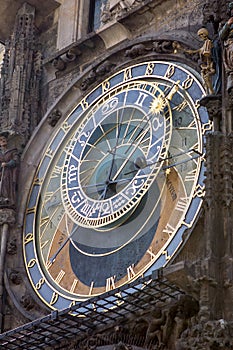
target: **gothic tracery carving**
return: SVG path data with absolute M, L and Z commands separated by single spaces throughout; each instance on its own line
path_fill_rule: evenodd
M 41 54 L 35 47 L 35 28 L 34 24 L 35 16 L 35 9 L 25 2 L 18 12 L 16 19 L 14 31 L 10 39 L 6 43 L 1 77 L 0 82 L 0 127 L 2 131 L 7 131 L 11 134 L 17 134 L 21 136 L 23 145 L 27 141 L 31 133 L 34 129 L 38 122 L 39 86 L 41 75 L 41 70 L 42 58 Z

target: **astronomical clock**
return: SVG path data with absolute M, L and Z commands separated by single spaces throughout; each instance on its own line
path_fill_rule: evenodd
M 117 71 L 98 85 L 72 107 L 72 111 L 60 124 L 50 140 L 38 166 L 29 194 L 24 222 L 24 232 L 23 245 L 25 265 L 32 287 L 41 300 L 52 309 L 61 309 L 122 286 L 167 265 L 179 250 L 187 230 L 191 231 L 200 210 L 205 192 L 204 184 L 206 135 L 212 127 L 205 108 L 201 107 L 199 101 L 205 93 L 196 72 L 178 62 L 159 61 L 153 60 L 135 64 Z

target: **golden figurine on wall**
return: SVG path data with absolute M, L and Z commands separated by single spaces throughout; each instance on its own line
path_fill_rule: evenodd
M 212 40 L 209 39 L 209 34 L 207 29 L 205 28 L 200 28 L 197 33 L 198 37 L 204 42 L 202 46 L 199 48 L 195 50 L 184 49 L 179 43 L 173 43 L 173 45 L 175 53 L 179 51 L 185 52 L 189 54 L 194 54 L 199 53 L 199 65 L 201 70 L 201 74 L 203 82 L 204 87 L 207 94 L 214 94 L 215 92 L 213 86 L 213 77 L 215 73 L 214 63 L 212 55 L 213 44 Z

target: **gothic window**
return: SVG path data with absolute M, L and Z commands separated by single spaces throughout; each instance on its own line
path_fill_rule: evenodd
M 57 45 L 57 49 L 63 49 L 71 44 L 76 41 L 80 39 L 87 34 L 88 30 L 89 12 L 89 7 L 92 0 L 66 0 L 61 3 L 59 9 L 58 26 Z
M 90 0 L 90 4 L 89 21 L 89 32 L 94 31 L 99 29 L 103 23 L 102 23 L 101 19 L 101 15 L 105 8 L 105 6 L 107 2 L 107 0 Z

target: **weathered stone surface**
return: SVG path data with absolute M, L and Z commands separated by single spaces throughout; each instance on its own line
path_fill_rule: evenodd
M 0 41 L 5 42 L 9 38 L 12 33 L 14 27 L 15 19 L 17 12 L 20 8 L 25 2 L 24 0 L 5 0 L 1 1 L 0 12 L 1 23 L 0 24 Z M 36 8 L 37 12 L 37 18 L 36 23 L 38 27 L 43 22 L 45 13 L 49 13 L 59 6 L 58 2 L 54 0 L 48 0 L 44 1 L 36 0 L 28 0 L 27 3 Z

